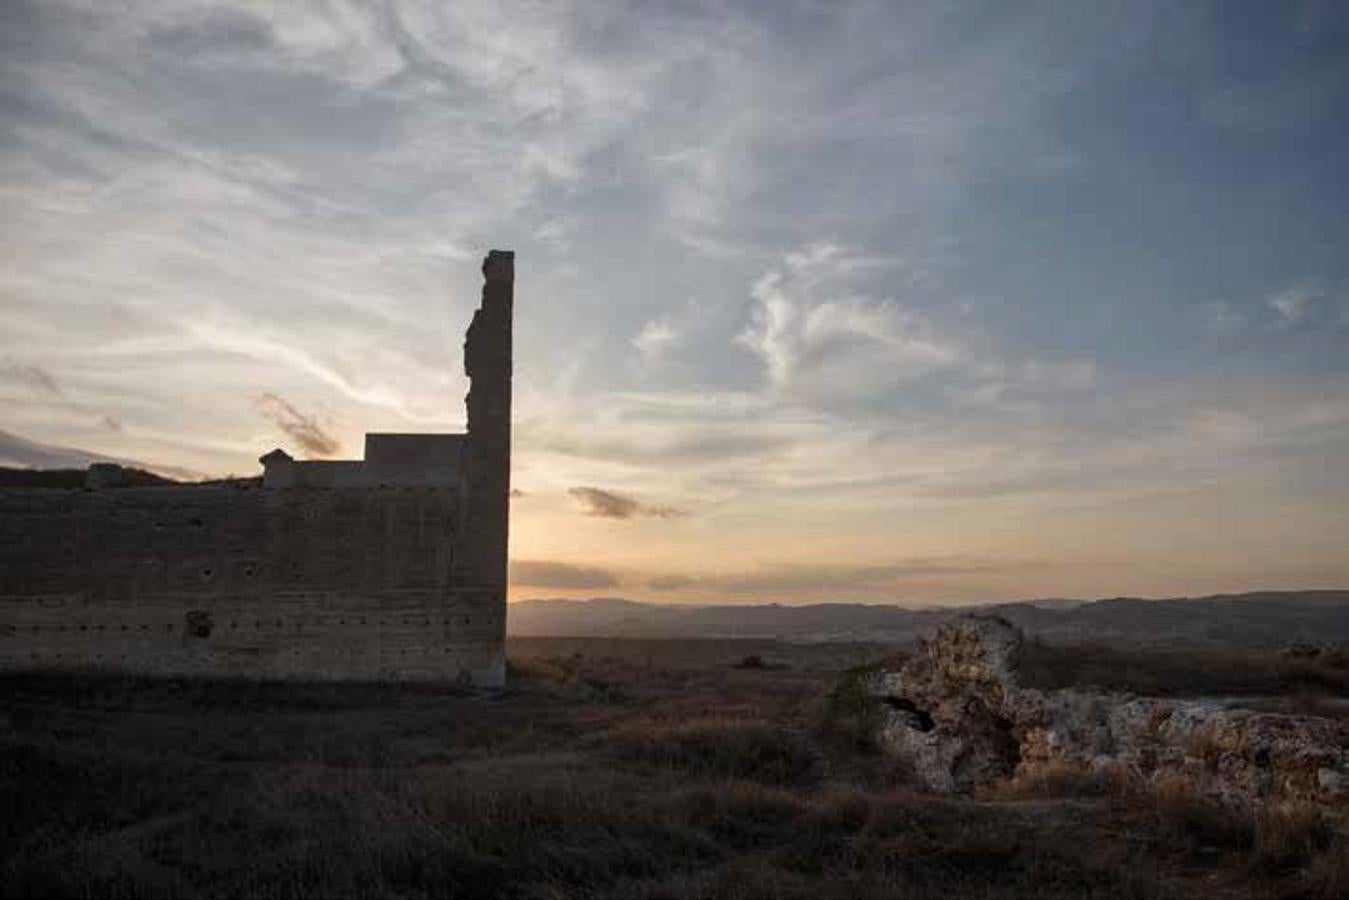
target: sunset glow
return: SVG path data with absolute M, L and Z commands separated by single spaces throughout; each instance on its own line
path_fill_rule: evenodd
M 480 258 L 492 246 L 516 251 L 512 598 L 612 596 L 660 601 L 953 603 L 1031 597 L 1183 594 L 1344 586 L 1349 576 L 1349 16 L 1343 3 L 1252 4 L 1249 17 L 1219 15 L 1225 4 L 649 4 L 85 2 L 7 2 L 0 14 L 0 237 L 0 465 L 51 465 L 63 447 L 147 465 L 181 478 L 255 474 L 258 456 L 279 445 L 295 456 L 359 457 L 364 432 L 456 432 L 464 426 L 461 338 L 478 300 Z

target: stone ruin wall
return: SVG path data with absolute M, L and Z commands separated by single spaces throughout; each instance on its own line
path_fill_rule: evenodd
M 261 677 L 458 680 L 493 686 L 504 681 L 506 542 L 509 496 L 511 255 L 493 251 L 485 263 L 484 307 L 474 317 L 493 326 L 469 331 L 470 428 L 456 484 L 343 488 L 264 488 L 260 480 L 152 487 L 0 490 L 0 669 L 105 668 L 147 673 Z

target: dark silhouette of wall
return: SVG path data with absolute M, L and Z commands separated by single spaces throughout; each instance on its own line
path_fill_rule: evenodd
M 198 485 L 123 486 L 109 466 L 92 473 L 83 488 L 19 488 L 0 491 L 0 668 L 99 667 L 166 673 L 328 678 L 460 679 L 496 685 L 504 680 L 513 255 L 494 250 L 483 264 L 487 283 L 464 349 L 470 379 L 468 434 L 460 441 L 425 435 L 435 465 L 427 465 L 415 436 L 371 436 L 367 446 L 390 447 L 411 462 L 401 468 L 380 460 L 346 463 L 347 486 L 311 487 L 292 475 L 308 466 L 275 451 L 267 455 L 268 478 Z M 461 445 L 463 459 L 447 459 Z

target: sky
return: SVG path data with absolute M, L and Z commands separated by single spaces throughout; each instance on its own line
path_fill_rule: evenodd
M 463 430 L 462 337 L 480 292 L 479 262 L 489 247 L 517 252 L 512 599 L 605 595 L 669 602 L 966 602 L 1052 596 L 1172 595 L 1349 585 L 1349 3 L 1241 2 L 565 2 L 2 0 L 0 25 L 0 457 L 22 464 L 28 441 L 146 462 L 191 476 L 254 475 L 259 455 L 278 445 L 301 457 L 360 458 L 364 432 Z

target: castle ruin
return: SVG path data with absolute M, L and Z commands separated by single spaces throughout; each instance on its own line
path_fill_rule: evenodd
M 91 465 L 84 488 L 13 488 L 0 490 L 0 669 L 96 668 L 160 674 L 329 679 L 450 680 L 489 686 L 503 684 L 510 479 L 513 253 L 493 250 L 484 259 L 482 300 L 465 337 L 467 432 L 461 435 L 367 434 L 362 461 L 297 461 L 279 449 L 264 455 L 262 478 L 154 486 L 131 485 L 117 466 Z

